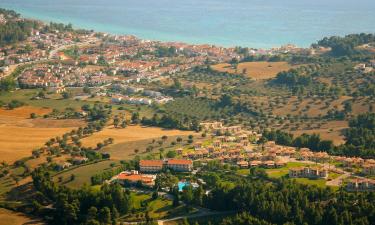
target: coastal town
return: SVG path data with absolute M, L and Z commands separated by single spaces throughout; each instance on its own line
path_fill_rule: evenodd
M 208 44 L 194 44 L 145 40 L 132 35 L 119 35 L 73 28 L 72 24 L 49 23 L 23 18 L 15 12 L 0 9 L 0 29 L 13 31 L 13 38 L 0 34 L 0 141 L 2 158 L 0 164 L 0 207 L 13 212 L 21 212 L 48 224 L 104 224 L 178 224 L 229 225 L 261 219 L 253 224 L 304 224 L 333 225 L 356 224 L 370 225 L 375 186 L 374 131 L 374 109 L 375 35 L 363 34 L 326 38 L 303 48 L 291 44 L 267 49 L 242 47 L 224 47 Z

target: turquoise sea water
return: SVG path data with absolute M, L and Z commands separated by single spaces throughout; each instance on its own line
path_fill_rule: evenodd
M 305 47 L 325 36 L 364 32 L 375 33 L 375 0 L 0 0 L 0 7 L 16 10 L 25 16 L 43 20 L 70 23 L 77 27 L 118 34 L 132 34 L 147 39 L 167 41 L 181 41 L 191 43 L 208 43 L 226 46 L 235 46 L 258 47 L 267 48 L 290 43 Z

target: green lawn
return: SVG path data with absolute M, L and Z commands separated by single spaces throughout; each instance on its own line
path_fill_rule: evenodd
M 0 196 L 11 190 L 13 188 L 15 184 L 15 182 L 11 177 L 7 176 L 8 177 L 4 177 L 0 178 Z
M 288 162 L 286 166 L 279 168 L 269 169 L 265 169 L 265 170 L 269 177 L 274 178 L 279 178 L 284 176 L 288 174 L 289 170 L 289 168 L 304 166 L 308 165 L 309 164 L 298 162 Z M 248 175 L 250 171 L 248 170 L 250 169 L 241 169 L 237 170 L 237 172 L 238 175 Z
M 237 169 L 237 174 L 240 175 L 249 175 L 250 171 L 249 169 L 239 169 L 238 171 Z
M 11 92 L 2 92 L 0 95 L 0 101 L 7 102 L 11 101 L 12 100 L 18 100 L 23 102 L 30 106 L 41 107 L 51 108 L 60 110 L 64 110 L 65 108 L 69 107 L 77 109 L 80 109 L 82 105 L 87 104 L 93 104 L 92 102 L 84 101 L 77 101 L 73 99 L 51 99 L 35 100 L 31 100 L 31 98 L 35 96 L 41 89 L 20 89 L 22 90 L 18 90 Z
M 141 202 L 147 200 L 151 198 L 151 196 L 146 194 L 132 192 L 131 195 L 131 196 L 133 203 L 133 207 L 136 209 L 140 209 L 141 207 Z
M 72 188 L 79 188 L 83 186 L 85 184 L 90 185 L 91 183 L 91 176 L 113 168 L 109 164 L 116 162 L 111 160 L 106 160 L 108 161 L 103 161 L 96 163 L 86 165 L 82 165 L 76 168 L 56 174 L 54 177 L 54 182 L 58 182 L 59 177 L 63 177 L 63 181 L 60 183 Z M 74 180 L 70 182 L 70 178 L 73 173 L 75 176 Z
M 330 179 L 334 179 L 342 175 L 337 173 L 331 172 L 329 172 L 329 174 L 328 178 Z
M 317 186 L 322 188 L 326 187 L 326 180 L 322 179 L 317 179 L 301 178 L 294 178 L 292 179 L 299 183 L 309 185 L 317 185 Z
M 180 214 L 184 211 L 184 207 L 173 207 L 171 200 L 160 198 L 160 197 L 155 200 L 152 200 L 151 194 L 137 193 L 133 192 L 131 193 L 132 203 L 134 208 L 137 212 L 126 215 L 122 219 L 125 221 L 137 221 L 144 217 L 144 213 L 145 211 L 149 212 L 149 217 L 156 219 L 164 218 L 170 216 L 175 216 Z M 143 202 L 143 207 L 141 206 Z
M 309 164 L 298 162 L 290 162 L 284 167 L 272 169 L 266 169 L 266 171 L 269 177 L 274 178 L 279 178 L 284 176 L 288 174 L 290 168 L 297 167 L 305 166 Z

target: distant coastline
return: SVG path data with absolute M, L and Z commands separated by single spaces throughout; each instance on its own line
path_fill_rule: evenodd
M 118 35 L 134 35 L 142 39 L 169 42 L 182 42 L 192 44 L 209 44 L 227 47 L 237 46 L 268 49 L 285 45 L 291 43 L 302 47 L 306 47 L 326 36 L 338 35 L 342 36 L 351 33 L 373 33 L 375 29 L 375 16 L 372 12 L 375 7 L 375 2 L 371 0 L 358 0 L 361 4 L 349 1 L 342 4 L 338 7 L 336 3 L 341 1 L 337 0 L 325 1 L 318 0 L 313 3 L 307 0 L 301 0 L 298 5 L 293 1 L 288 1 L 281 3 L 277 0 L 271 0 L 266 3 L 261 1 L 250 0 L 246 2 L 236 0 L 229 2 L 222 0 L 206 0 L 199 5 L 197 0 L 188 0 L 181 4 L 169 0 L 151 1 L 145 0 L 141 1 L 127 0 L 122 1 L 110 0 L 106 1 L 92 0 L 87 8 L 87 0 L 74 2 L 66 0 L 62 0 L 57 4 L 52 4 L 47 0 L 36 0 L 28 3 L 22 0 L 1 0 L 0 7 L 11 9 L 21 13 L 23 17 L 41 20 L 47 22 L 60 22 L 73 24 L 75 28 L 81 28 Z M 213 9 L 208 11 L 203 8 Z

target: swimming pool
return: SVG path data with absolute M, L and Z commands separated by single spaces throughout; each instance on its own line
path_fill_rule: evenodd
M 183 191 L 184 187 L 190 184 L 188 183 L 190 182 L 180 182 L 182 181 L 178 182 L 178 188 L 180 192 Z

